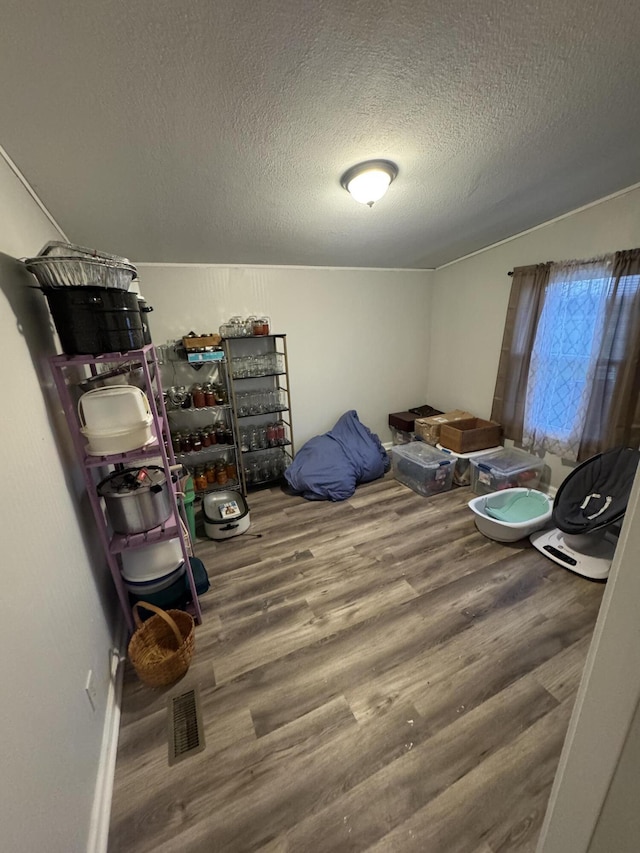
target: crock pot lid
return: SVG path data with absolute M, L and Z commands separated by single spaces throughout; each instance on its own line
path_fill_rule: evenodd
M 99 493 L 103 496 L 123 497 L 148 491 L 153 486 L 163 486 L 166 482 L 166 477 L 163 469 L 157 466 L 145 466 L 141 468 L 133 468 L 111 474 L 100 483 L 98 487 Z M 140 471 L 146 471 L 147 477 L 140 482 L 136 479 Z

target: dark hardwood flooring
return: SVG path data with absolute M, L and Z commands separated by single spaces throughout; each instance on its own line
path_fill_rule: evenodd
M 604 587 L 569 573 L 543 557 L 525 541 L 508 546 L 485 539 L 475 528 L 466 487 L 425 500 L 388 476 L 358 489 L 352 499 L 343 503 L 308 502 L 274 489 L 249 495 L 252 525 L 248 534 L 222 542 L 199 539 L 195 551 L 206 564 L 213 586 L 202 599 L 204 622 L 196 631 L 196 655 L 187 676 L 170 688 L 154 691 L 140 684 L 127 664 L 108 850 L 112 853 L 234 852 L 415 851 L 426 853 L 500 853 L 534 850 Z M 167 757 L 167 695 L 200 686 L 207 749 L 170 768 Z

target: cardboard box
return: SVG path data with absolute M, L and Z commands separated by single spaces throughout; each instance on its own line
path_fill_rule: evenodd
M 420 418 L 415 420 L 414 429 L 415 433 L 424 441 L 431 445 L 435 446 L 440 440 L 440 433 L 442 425 L 458 420 L 473 419 L 474 415 L 463 410 L 452 410 L 452 411 L 426 418 Z
M 217 334 L 199 335 L 191 334 L 187 336 L 183 336 L 182 341 L 184 346 L 187 351 L 199 350 L 203 350 L 208 347 L 218 346 L 221 341 L 221 336 Z
M 476 450 L 482 450 L 499 445 L 502 437 L 502 427 L 498 423 L 478 418 L 471 418 L 466 420 L 458 420 L 447 424 L 443 424 L 440 431 L 440 438 L 439 443 L 445 448 L 460 453 L 469 453 Z

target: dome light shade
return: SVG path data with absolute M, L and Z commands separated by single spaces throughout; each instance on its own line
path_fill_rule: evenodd
M 372 160 L 355 165 L 345 172 L 341 179 L 341 184 L 352 196 L 355 200 L 370 207 L 385 194 L 390 184 L 398 174 L 398 168 L 394 163 L 384 160 Z

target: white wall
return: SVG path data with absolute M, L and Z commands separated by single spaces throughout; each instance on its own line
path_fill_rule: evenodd
M 614 850 L 618 853 L 637 853 L 640 836 L 640 810 L 638 810 L 638 788 L 640 761 L 640 707 L 638 705 L 624 746 L 590 845 L 588 849 L 589 853 L 610 853 Z
M 0 778 L 0 846 L 8 853 L 39 850 L 56 853 L 85 850 L 105 719 L 111 635 L 103 610 L 109 599 L 110 583 L 101 565 L 93 569 L 90 557 L 90 527 L 81 518 L 86 508 L 73 497 L 78 479 L 66 469 L 62 459 L 70 457 L 59 407 L 46 372 L 46 356 L 56 351 L 43 295 L 27 286 L 35 282 L 15 258 L 36 254 L 47 240 L 61 237 L 4 160 L 0 153 L 0 329 L 3 345 L 0 374 L 3 404 L 0 432 L 3 489 L 0 504 L 2 524 L 2 606 L 0 622 L 0 676 L 3 700 L 0 704 L 0 727 L 3 737 Z M 88 670 L 94 670 L 98 693 L 97 710 L 94 714 L 83 691 Z
M 192 330 L 199 332 L 214 331 L 231 316 L 265 313 L 271 317 L 273 331 L 287 334 L 294 432 L 298 449 L 308 439 L 329 429 L 345 410 L 356 409 L 361 420 L 384 441 L 389 441 L 388 414 L 427 402 L 426 397 L 432 271 L 355 270 L 329 268 L 180 266 L 138 264 L 142 292 L 154 311 L 149 318 L 155 344 L 173 340 Z
M 583 673 L 537 848 L 538 853 L 633 853 L 639 849 L 638 793 L 640 785 L 638 722 L 637 711 L 640 694 L 640 626 L 638 618 L 638 602 L 640 598 L 640 573 L 637 568 L 640 549 L 640 469 L 636 477 Z
M 429 360 L 428 390 L 429 402 L 440 409 L 465 408 L 482 418 L 490 415 L 511 281 L 507 274 L 513 267 L 552 260 L 584 258 L 640 245 L 640 187 L 577 212 L 477 254 L 436 270 L 433 291 Z M 552 484 L 557 485 L 569 471 L 556 459 L 546 458 L 552 469 Z

